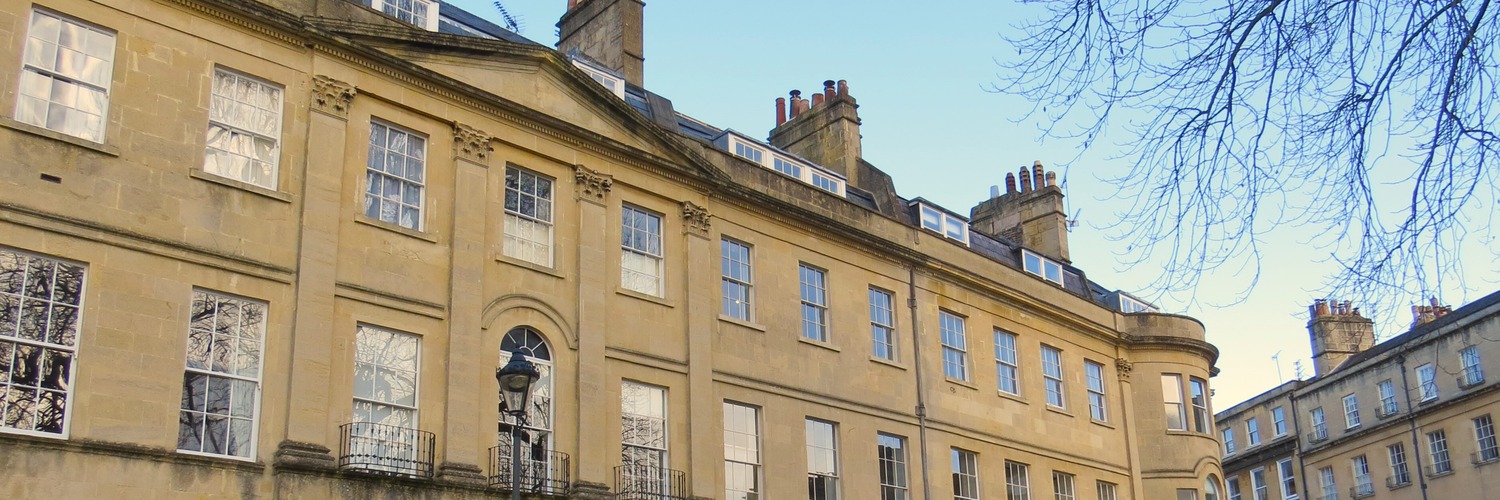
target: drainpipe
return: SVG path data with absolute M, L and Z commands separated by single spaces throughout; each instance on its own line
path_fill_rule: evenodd
M 908 304 L 911 321 L 911 337 L 913 341 L 913 361 L 916 386 L 916 404 L 915 413 L 919 427 L 920 466 L 923 488 L 923 500 L 932 500 L 929 476 L 927 427 L 922 366 L 921 345 L 919 333 L 919 316 L 917 308 L 915 278 L 915 266 L 911 264 L 908 268 Z
M 1300 413 L 1298 409 L 1296 400 L 1297 392 L 1295 388 L 1288 392 L 1290 405 L 1292 428 L 1294 440 L 1294 444 L 1293 453 L 1298 465 L 1298 473 L 1302 478 L 1302 498 L 1310 499 L 1315 497 L 1310 495 L 1310 489 L 1311 477 L 1308 476 L 1304 457 L 1302 452 L 1300 424 Z
M 1415 457 L 1416 469 L 1415 474 L 1418 480 L 1422 500 L 1428 500 L 1427 484 L 1425 480 L 1425 475 L 1422 462 L 1416 420 L 1413 407 L 1411 401 L 1404 355 L 1397 355 L 1396 359 L 1401 372 L 1403 387 L 1402 393 L 1405 397 L 1406 414 L 1405 419 L 1408 423 L 1411 442 L 1413 446 L 1411 456 Z

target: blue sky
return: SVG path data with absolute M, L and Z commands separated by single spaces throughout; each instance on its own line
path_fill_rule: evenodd
M 1073 262 L 1093 280 L 1155 300 L 1165 311 L 1193 315 L 1207 325 L 1209 340 L 1221 348 L 1220 375 L 1213 380 L 1215 408 L 1225 408 L 1294 377 L 1298 359 L 1311 375 L 1305 308 L 1325 292 L 1319 288 L 1336 269 L 1326 253 L 1306 244 L 1316 233 L 1308 228 L 1285 228 L 1262 238 L 1263 266 L 1259 284 L 1243 302 L 1234 303 L 1246 282 L 1248 271 L 1234 265 L 1209 274 L 1193 306 L 1140 289 L 1155 279 L 1160 267 L 1148 265 L 1125 268 L 1116 254 L 1125 245 L 1107 240 L 1114 212 L 1126 208 L 1103 181 L 1124 168 L 1109 137 L 1071 165 L 1057 165 L 1077 156 L 1077 143 L 1055 140 L 1041 141 L 1036 122 L 1018 122 L 1031 107 L 1021 99 L 985 91 L 1000 70 L 993 60 L 1009 47 L 999 35 L 1035 12 L 1012 1 L 857 2 L 649 0 L 645 10 L 645 87 L 672 100 L 676 110 L 717 126 L 763 138 L 774 125 L 774 99 L 795 88 L 810 96 L 826 80 L 846 80 L 860 107 L 864 158 L 891 175 L 902 197 L 921 196 L 962 214 L 988 196 L 989 185 L 1004 184 L 1004 174 L 1039 159 L 1066 181 L 1068 211 L 1082 221 L 1069 237 Z M 1444 289 L 1442 301 L 1457 307 L 1500 287 L 1500 268 L 1482 248 L 1468 251 L 1470 280 Z M 508 0 L 505 8 L 523 19 L 523 35 L 549 46 L 556 44 L 555 27 L 567 0 Z M 1387 336 L 1409 327 L 1409 312 L 1387 311 L 1379 327 Z M 489 1 L 449 0 L 471 12 L 498 21 Z

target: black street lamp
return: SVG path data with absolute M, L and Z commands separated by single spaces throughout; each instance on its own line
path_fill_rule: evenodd
M 499 385 L 503 412 L 513 417 L 511 450 L 512 500 L 521 500 L 521 451 L 522 427 L 525 421 L 528 400 L 532 393 L 533 386 L 540 376 L 539 370 L 518 351 L 513 351 L 511 359 L 505 366 L 496 370 L 496 378 Z

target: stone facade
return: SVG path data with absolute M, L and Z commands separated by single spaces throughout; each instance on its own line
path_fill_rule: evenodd
M 561 53 L 535 44 L 427 31 L 356 3 L 334 0 L 49 0 L 0 5 L 0 90 L 0 331 L 4 354 L 50 349 L 46 364 L 7 365 L 10 399 L 0 405 L 0 495 L 9 498 L 497 498 L 508 488 L 491 484 L 500 418 L 493 370 L 509 359 L 501 346 L 520 341 L 550 369 L 541 446 L 561 483 L 552 496 L 607 499 L 621 493 L 622 449 L 646 450 L 673 471 L 670 498 L 726 498 L 725 403 L 753 408 L 760 498 L 795 498 L 808 489 L 807 419 L 834 424 L 837 483 L 845 500 L 881 497 L 879 435 L 902 440 L 903 485 L 912 498 L 953 498 L 953 450 L 974 453 L 980 494 L 1000 498 L 1008 470 L 1025 470 L 1034 499 L 1069 481 L 1081 499 L 1111 484 L 1118 499 L 1156 499 L 1199 490 L 1220 477 L 1216 437 L 1163 421 L 1162 404 L 1193 396 L 1163 394 L 1161 376 L 1209 380 L 1217 354 L 1194 319 L 1164 314 L 1120 314 L 1073 267 L 1066 287 L 920 227 L 900 209 L 872 209 L 767 170 L 653 120 L 599 87 Z M 107 66 L 100 141 L 20 111 L 39 75 L 56 80 Z M 748 314 L 724 315 L 723 250 L 726 239 L 749 248 Z M 801 266 L 823 272 L 824 339 L 806 337 Z M 27 66 L 46 45 L 80 44 L 98 59 L 78 68 Z M 871 290 L 890 297 L 891 356 L 872 353 Z M 998 390 L 996 333 L 1015 334 L 1016 390 Z M 665 433 L 642 444 L 621 432 L 627 422 L 659 423 Z M 661 405 L 643 410 L 627 397 L 627 386 L 658 389 Z M 963 372 L 945 377 L 944 333 L 966 337 L 949 351 Z M 83 42 L 57 36 L 38 15 L 87 32 Z M 398 422 L 402 437 L 379 437 L 355 423 Z M 58 108 L 87 106 L 63 96 L 46 102 Z M 1044 352 L 1057 353 L 1057 374 L 1044 370 Z
M 1342 353 L 1334 368 L 1305 381 L 1292 381 L 1215 416 L 1222 440 L 1235 442 L 1233 451 L 1226 445 L 1223 463 L 1227 481 L 1237 484 L 1243 498 L 1254 498 L 1257 484 L 1264 484 L 1271 498 L 1306 498 L 1320 500 L 1360 498 L 1420 499 L 1453 498 L 1489 498 L 1500 495 L 1500 450 L 1496 445 L 1493 422 L 1500 397 L 1493 375 L 1500 367 L 1500 351 L 1493 342 L 1500 330 L 1500 292 L 1440 317 L 1418 315 L 1417 323 L 1410 331 L 1379 344 L 1373 344 L 1373 325 L 1352 308 L 1320 301 L 1312 307 L 1309 334 L 1315 346 L 1334 338 L 1355 352 Z M 1248 435 L 1253 420 L 1262 441 L 1251 446 Z M 1272 412 L 1283 412 L 1279 420 Z

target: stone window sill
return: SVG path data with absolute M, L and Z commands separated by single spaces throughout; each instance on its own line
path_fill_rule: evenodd
M 111 156 L 120 157 L 120 148 L 108 144 L 98 143 L 37 126 L 17 121 L 12 118 L 0 116 L 0 126 L 14 130 L 80 147 Z
M 372 218 L 361 213 L 355 215 L 355 222 L 364 224 L 381 229 L 398 233 L 410 237 L 426 241 L 433 243 L 437 243 L 437 239 L 430 234 L 414 230 L 398 225 Z
M 839 347 L 827 342 L 810 339 L 805 337 L 799 336 L 798 341 L 802 343 L 814 346 L 836 352 L 842 352 Z
M 189 169 L 189 176 L 203 181 L 213 183 L 240 190 L 285 203 L 292 203 L 292 198 L 290 194 L 277 191 L 241 181 L 212 174 L 199 169 Z
M 617 294 L 652 303 L 667 307 L 674 307 L 674 305 L 663 298 L 647 294 L 632 290 L 621 288 L 616 289 Z
M 722 314 L 718 314 L 718 320 L 720 321 L 763 333 L 767 330 L 766 326 L 737 318 Z
M 549 276 L 561 279 L 567 278 L 556 269 L 505 255 L 501 253 L 496 256 L 495 261 L 516 266 Z

